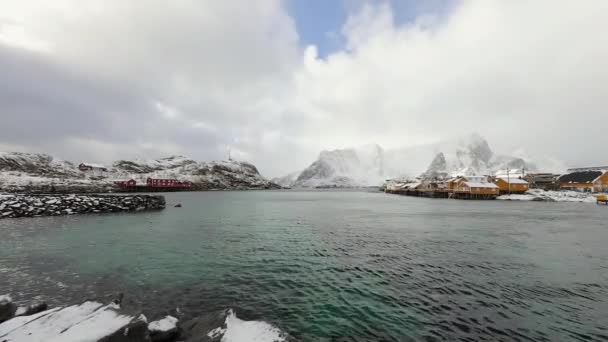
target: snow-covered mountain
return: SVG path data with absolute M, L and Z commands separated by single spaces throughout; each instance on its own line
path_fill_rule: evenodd
M 463 175 L 490 175 L 500 170 L 509 169 L 520 169 L 535 170 L 537 166 L 521 158 L 502 155 L 497 155 L 493 152 L 485 139 L 476 133 L 472 135 L 453 141 L 449 144 L 442 144 L 441 151 L 437 153 L 426 170 L 421 176 L 423 178 L 442 178 Z
M 297 171 L 288 174 L 282 177 L 276 177 L 271 179 L 271 183 L 272 182 L 286 188 L 293 186 L 293 185 L 299 176 L 301 172 L 302 171 Z
M 115 162 L 107 172 L 95 172 L 89 173 L 80 171 L 73 163 L 56 159 L 49 155 L 33 153 L 0 152 L 0 191 L 36 191 L 45 192 L 52 191 L 65 192 L 69 191 L 80 192 L 91 192 L 108 191 L 112 189 L 114 181 L 134 179 L 139 183 L 145 183 L 147 177 L 185 180 L 193 182 L 196 189 L 261 189 L 278 188 L 278 186 L 262 177 L 255 166 L 247 162 L 227 161 L 200 162 L 181 156 L 175 156 L 153 160 L 120 160 Z
M 379 145 L 367 145 L 357 148 L 341 149 L 329 151 L 322 151 L 317 160 L 299 174 L 297 178 L 288 186 L 301 187 L 322 187 L 335 186 L 344 187 L 367 186 L 373 186 L 381 183 L 384 177 L 384 151 Z M 286 181 L 291 177 L 284 177 Z
M 377 145 L 370 145 L 359 148 L 345 149 L 321 152 L 317 160 L 304 170 L 294 179 L 293 174 L 282 178 L 278 178 L 283 186 L 302 187 L 323 187 L 332 186 L 343 187 L 374 186 L 382 184 L 385 179 L 394 178 L 407 178 L 412 179 L 416 177 L 428 178 L 445 177 L 456 175 L 476 175 L 491 174 L 499 170 L 509 168 L 525 168 L 529 170 L 535 170 L 535 165 L 521 158 L 495 154 L 485 139 L 476 133 L 461 138 L 443 141 L 438 143 L 386 150 Z

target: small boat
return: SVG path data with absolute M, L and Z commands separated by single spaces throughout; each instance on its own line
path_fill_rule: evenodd
M 604 204 L 608 205 L 608 194 L 599 194 L 601 195 L 596 195 L 596 198 L 597 204 Z

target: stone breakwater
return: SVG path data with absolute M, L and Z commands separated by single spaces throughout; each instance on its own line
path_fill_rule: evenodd
M 5 218 L 52 216 L 92 213 L 104 213 L 131 212 L 149 210 L 160 210 L 165 208 L 165 201 L 164 196 L 152 195 L 133 195 L 129 196 L 121 195 L 73 195 L 0 195 L 0 219 Z

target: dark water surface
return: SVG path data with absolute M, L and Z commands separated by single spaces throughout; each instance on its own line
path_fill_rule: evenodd
M 7 220 L 0 220 L 0 294 L 11 293 L 20 300 L 39 295 L 58 303 L 124 291 L 131 306 L 141 307 L 153 319 L 179 306 L 188 317 L 233 307 L 241 318 L 268 321 L 302 341 L 402 341 L 417 340 L 608 341 L 608 208 L 591 204 L 440 200 L 404 197 L 372 192 L 327 191 L 270 191 L 266 192 L 213 192 L 165 194 L 169 204 L 181 202 L 184 207 L 150 213 Z

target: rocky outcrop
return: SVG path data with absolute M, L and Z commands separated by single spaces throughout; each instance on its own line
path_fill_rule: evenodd
M 128 313 L 121 308 L 120 299 L 106 305 L 93 300 L 76 305 L 54 308 L 30 314 L 24 312 L 19 316 L 15 315 L 16 304 L 12 303 L 10 296 L 0 296 L 0 304 L 10 305 L 12 311 L 5 321 L 0 322 L 0 341 L 5 342 L 32 341 L 87 341 L 110 342 L 169 342 L 184 341 L 199 342 L 204 341 L 211 342 L 230 341 L 239 342 L 250 341 L 271 342 L 291 341 L 290 337 L 279 329 L 265 322 L 240 320 L 231 309 L 190 319 L 182 325 L 176 317 L 170 316 L 151 322 L 140 312 Z
M 165 200 L 163 196 L 151 195 L 135 195 L 131 196 L 113 195 L 75 195 L 4 195 L 0 197 L 0 218 L 34 217 L 43 216 L 53 216 L 92 213 L 127 212 L 150 210 L 159 210 L 165 208 Z

